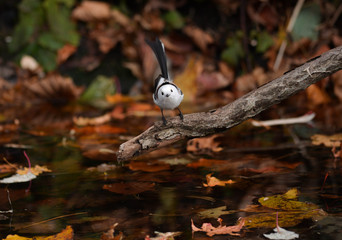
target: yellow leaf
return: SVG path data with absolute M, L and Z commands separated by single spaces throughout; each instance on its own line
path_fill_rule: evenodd
M 269 208 L 283 210 L 290 210 L 307 211 L 316 209 L 320 208 L 318 206 L 312 203 L 305 202 L 301 202 L 297 200 L 298 190 L 296 189 L 291 189 L 286 193 L 281 195 L 277 195 L 259 198 L 259 203 L 264 206 Z
M 72 240 L 73 238 L 73 230 L 71 226 L 67 226 L 63 231 L 55 235 L 49 236 L 41 236 L 30 238 L 22 237 L 18 235 L 9 235 L 4 239 L 2 240 Z
M 202 71 L 203 67 L 203 60 L 192 56 L 189 61 L 185 69 L 181 74 L 176 76 L 174 80 L 175 84 L 183 91 L 184 95 L 184 101 L 190 102 L 193 101 L 196 96 L 197 92 L 197 85 L 196 80 L 199 75 Z
M 50 172 L 52 171 L 47 168 L 48 167 L 42 166 L 36 165 L 36 166 L 30 169 L 31 173 L 32 173 L 37 176 L 44 172 Z M 24 175 L 28 173 L 29 172 L 29 168 L 25 167 L 24 169 L 19 169 L 17 170 L 17 174 Z

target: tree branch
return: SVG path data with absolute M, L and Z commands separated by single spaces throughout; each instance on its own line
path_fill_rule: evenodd
M 234 101 L 220 108 L 209 111 L 189 114 L 184 115 L 184 121 L 181 121 L 178 116 L 168 120 L 167 126 L 163 126 L 161 121 L 157 122 L 151 127 L 144 132 L 130 140 L 120 145 L 117 155 L 118 160 L 123 161 L 150 151 L 152 151 L 171 144 L 185 138 L 201 137 L 224 131 L 258 114 L 262 111 L 298 92 L 341 69 L 342 69 L 342 45 L 322 54 L 322 55 L 309 61 L 293 70 L 286 73 L 280 77 L 254 90 Z

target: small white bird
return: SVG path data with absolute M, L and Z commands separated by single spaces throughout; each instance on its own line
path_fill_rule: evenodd
M 178 109 L 181 120 L 183 120 L 183 115 L 181 111 L 178 106 L 182 102 L 184 95 L 182 91 L 176 86 L 170 78 L 168 73 L 167 66 L 167 62 L 166 58 L 165 49 L 163 44 L 158 38 L 153 42 L 146 39 L 146 43 L 150 46 L 157 58 L 161 70 L 161 74 L 155 79 L 154 90 L 154 94 L 152 95 L 154 103 L 159 106 L 161 110 L 163 122 L 165 126 L 167 122 L 163 114 L 163 110 L 172 110 L 176 108 Z

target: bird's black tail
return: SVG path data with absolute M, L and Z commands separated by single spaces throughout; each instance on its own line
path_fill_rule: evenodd
M 168 73 L 167 67 L 167 63 L 165 51 L 163 43 L 158 39 L 160 38 L 155 38 L 157 39 L 153 42 L 146 39 L 146 43 L 150 46 L 156 56 L 157 59 L 161 69 L 162 75 L 163 78 L 167 79 L 169 78 Z

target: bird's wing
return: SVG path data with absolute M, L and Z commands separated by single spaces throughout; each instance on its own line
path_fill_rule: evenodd
M 167 67 L 167 62 L 166 58 L 165 49 L 163 43 L 158 39 L 160 38 L 156 38 L 156 41 L 153 42 L 146 39 L 146 43 L 150 46 L 154 53 L 157 59 L 161 69 L 161 76 L 165 78 L 165 79 L 169 79 L 169 77 Z

